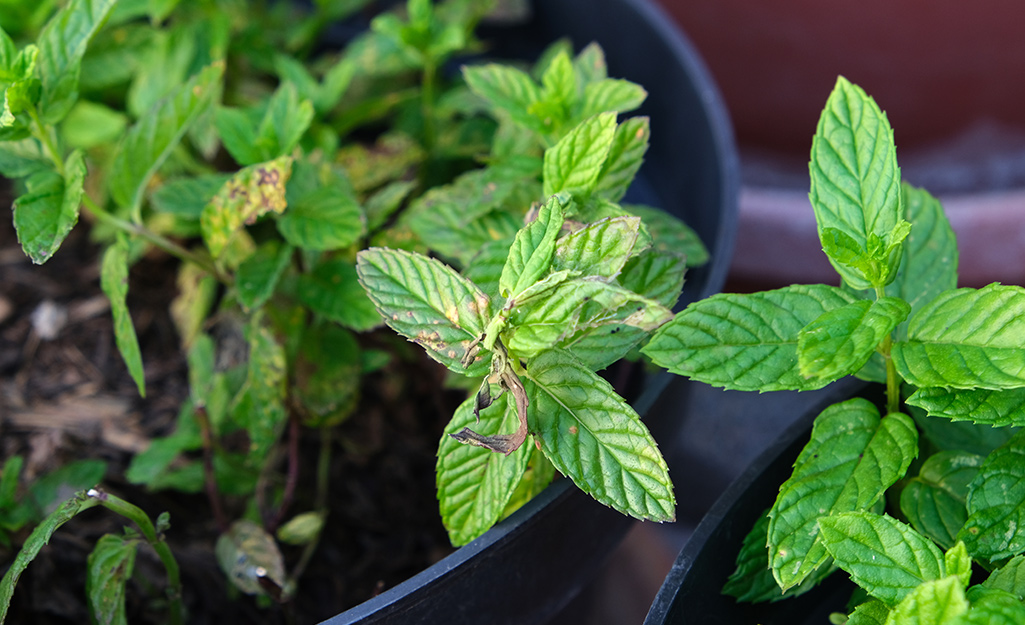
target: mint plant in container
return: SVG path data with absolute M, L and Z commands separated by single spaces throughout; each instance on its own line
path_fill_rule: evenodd
M 879 107 L 862 89 L 840 77 L 824 109 L 812 144 L 810 196 L 823 249 L 841 278 L 841 286 L 795 285 L 763 293 L 717 295 L 693 304 L 660 329 L 642 352 L 673 372 L 723 388 L 760 391 L 817 389 L 849 375 L 880 385 L 882 393 L 849 398 L 822 409 L 772 504 L 766 510 L 740 498 L 764 499 L 772 486 L 753 473 L 716 507 L 694 546 L 686 548 L 650 613 L 648 622 L 817 622 L 906 625 L 924 623 L 1025 623 L 1021 514 L 1025 507 L 1021 463 L 1025 370 L 1025 289 L 995 283 L 980 289 L 956 288 L 958 253 L 955 238 L 939 203 L 925 191 L 901 183 L 892 129 Z M 706 569 L 725 552 L 737 554 L 735 571 Z M 740 544 L 742 509 L 754 526 Z M 857 589 L 832 586 L 836 576 L 849 576 Z M 759 467 L 785 471 L 786 456 Z
M 699 269 L 689 291 L 715 290 L 725 271 L 735 178 L 722 127 L 711 137 L 704 74 L 693 74 L 692 91 L 658 95 L 656 110 L 697 106 L 700 114 L 684 123 L 663 117 L 662 127 L 692 132 L 693 146 L 656 139 L 653 118 L 629 114 L 650 99 L 644 86 L 611 74 L 612 57 L 633 46 L 592 43 L 602 32 L 566 28 L 548 12 L 566 9 L 556 1 L 514 18 L 522 29 L 490 23 L 487 40 L 476 35 L 478 23 L 510 16 L 488 2 L 415 0 L 380 11 L 363 2 L 263 3 L 193 0 L 162 2 L 72 0 L 66 3 L 14 3 L 0 15 L 0 171 L 8 181 L 20 272 L 46 272 L 53 262 L 96 267 L 83 289 L 109 306 L 109 349 L 95 350 L 101 396 L 116 395 L 125 412 L 140 413 L 134 447 L 108 449 L 94 438 L 43 457 L 23 438 L 6 436 L 0 487 L 0 545 L 6 568 L 0 587 L 0 620 L 37 620 L 39 587 L 82 598 L 61 607 L 72 620 L 102 622 L 313 622 L 328 618 L 415 574 L 464 544 L 467 566 L 442 562 L 434 579 L 461 580 L 427 604 L 416 594 L 404 609 L 439 619 L 465 609 L 490 622 L 548 618 L 573 595 L 582 578 L 621 535 L 625 520 L 603 527 L 605 507 L 567 497 L 565 483 L 547 487 L 560 472 L 604 505 L 633 517 L 665 522 L 675 516 L 675 497 L 664 460 L 636 409 L 598 372 L 626 358 L 609 380 L 639 372 L 637 348 L 672 315 L 688 269 L 707 263 L 706 241 L 725 258 L 715 270 Z M 551 537 L 519 538 L 537 519 L 583 519 L 574 527 L 605 542 L 567 545 L 578 560 L 562 558 L 497 601 L 481 581 L 510 571 L 503 549 L 529 555 Z M 667 46 L 666 59 L 680 54 L 646 5 L 629 2 L 608 7 L 608 18 L 641 28 L 643 46 Z M 678 176 L 643 175 L 642 164 L 653 156 L 704 172 L 686 203 L 675 205 Z M 491 56 L 524 32 L 546 35 L 530 59 Z M 172 286 L 158 307 L 143 309 L 136 295 L 152 281 Z M 47 373 L 37 360 L 19 355 L 14 382 Z M 178 393 L 163 397 L 153 370 L 177 380 Z M 10 293 L 21 302 L 39 301 L 19 279 Z M 146 412 L 152 401 L 175 406 L 160 419 Z M 54 332 L 61 346 L 94 333 Z M 151 345 L 153 323 L 174 347 Z M 391 602 L 364 620 L 393 618 Z M 494 544 L 488 570 L 473 559 Z M 10 323 L 30 327 L 29 310 Z M 680 56 L 674 73 L 694 72 Z M 670 213 L 643 204 L 660 198 Z

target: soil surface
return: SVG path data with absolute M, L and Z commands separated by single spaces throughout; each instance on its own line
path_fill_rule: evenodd
M 333 432 L 330 511 L 323 538 L 303 577 L 296 600 L 271 606 L 230 589 L 212 554 L 218 531 L 206 496 L 150 491 L 125 481 L 123 474 L 133 454 L 146 448 L 152 438 L 172 433 L 179 408 L 188 391 L 186 365 L 167 307 L 176 293 L 177 261 L 159 253 L 150 253 L 131 268 L 128 303 L 139 338 L 146 375 L 147 398 L 140 399 L 114 344 L 109 305 L 99 286 L 99 259 L 103 246 L 90 241 L 88 224 L 80 223 L 51 260 L 35 267 L 22 253 L 9 217 L 0 221 L 0 462 L 18 453 L 25 458 L 21 487 L 74 459 L 95 458 L 109 463 L 102 487 L 142 507 L 153 518 L 168 510 L 172 526 L 166 536 L 181 566 L 188 623 L 316 623 L 355 605 L 422 570 L 452 551 L 437 512 L 434 481 L 435 455 L 440 434 L 460 396 L 442 389 L 443 371 L 415 349 L 365 380 L 359 410 Z M 97 539 L 105 533 L 120 534 L 127 522 L 106 510 L 92 509 L 61 527 L 19 581 L 8 622 L 46 624 L 89 622 L 84 587 L 87 557 Z M 164 572 L 152 550 L 141 547 L 128 594 L 129 623 L 166 623 L 163 607 Z M 300 433 L 302 464 L 292 514 L 308 511 L 312 505 L 313 475 L 319 442 L 314 431 Z M 29 529 L 15 533 L 12 547 L 0 547 L 0 571 L 6 570 Z M 228 501 L 225 512 L 232 520 L 242 516 L 244 501 Z M 360 337 L 371 345 L 394 339 L 382 333 Z M 300 554 L 286 549 L 286 567 L 294 566 Z M 0 187 L 0 205 L 9 206 L 8 194 Z

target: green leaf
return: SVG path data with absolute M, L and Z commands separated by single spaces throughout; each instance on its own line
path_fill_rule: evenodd
M 492 241 L 481 246 L 472 257 L 463 272 L 463 276 L 475 283 L 483 292 L 489 296 L 496 307 L 500 307 L 504 303 L 504 299 L 499 294 L 501 275 L 513 240 L 509 239 Z
M 578 93 L 577 77 L 568 53 L 564 50 L 556 54 L 551 60 L 542 77 L 542 100 L 544 104 L 554 107 L 562 114 L 557 117 L 559 122 L 567 116 L 569 105 L 577 99 Z
M 798 343 L 798 358 L 801 375 L 832 381 L 860 370 L 883 341 L 910 312 L 910 306 L 902 300 L 891 297 L 884 297 L 872 302 L 861 300 L 826 312 L 799 332 Z
M 557 240 L 563 226 L 563 210 L 568 200 L 562 196 L 552 196 L 541 208 L 535 220 L 524 227 L 516 234 L 500 279 L 500 294 L 507 299 L 519 295 L 549 272 L 555 253 Z
M 586 84 L 580 109 L 576 114 L 578 118 L 586 118 L 596 114 L 609 111 L 622 112 L 633 110 L 640 106 L 647 97 L 647 92 L 639 85 L 626 80 L 605 78 L 606 79 Z
M 455 372 L 470 376 L 480 376 L 487 373 L 490 359 L 483 355 L 469 356 L 492 314 L 490 299 L 471 282 L 462 277 L 450 267 L 432 259 L 403 251 L 371 247 L 357 255 L 357 271 L 360 283 L 387 324 L 395 331 L 423 347 L 431 357 Z
M 1025 622 L 1025 607 L 1015 595 L 1002 591 L 976 586 L 968 590 L 967 596 L 971 604 L 970 610 L 954 621 L 954 625 L 1016 625 Z
M 649 144 L 650 134 L 650 126 L 648 117 L 636 117 L 624 121 L 616 129 L 608 155 L 603 164 L 593 194 L 614 202 L 619 201 L 626 193 L 642 163 Z
M 687 267 L 695 267 L 705 264 L 709 258 L 708 251 L 695 231 L 678 218 L 661 209 L 640 205 L 631 204 L 625 207 L 630 213 L 642 217 L 643 223 L 652 238 L 652 248 L 663 253 L 681 255 L 685 256 Z
M 859 249 L 868 251 L 870 235 L 882 239 L 890 235 L 901 217 L 900 173 L 896 159 L 893 132 L 885 115 L 874 101 L 859 87 L 839 77 L 822 113 L 813 142 L 810 167 L 811 183 L 810 199 L 815 212 L 819 233 L 826 248 L 825 230 L 833 228 L 852 238 Z M 864 289 L 873 286 L 860 271 L 853 270 L 831 257 L 830 261 L 846 282 L 855 288 Z
M 880 420 L 876 406 L 864 399 L 857 398 L 829 407 L 816 418 L 811 438 L 796 461 L 793 474 L 782 486 L 770 513 L 769 537 L 770 560 L 775 578 L 783 589 L 798 584 L 827 560 L 828 554 L 818 537 L 817 522 L 823 517 L 844 512 L 866 509 L 877 501 L 889 486 L 902 477 L 917 453 L 917 432 L 910 418 L 900 413 L 893 413 Z
M 481 66 L 463 66 L 463 77 L 472 91 L 486 100 L 496 109 L 508 115 L 515 121 L 530 128 L 538 129 L 538 121 L 529 112 L 535 103 L 541 100 L 541 89 L 527 73 L 512 67 L 498 64 L 490 64 Z
M 1025 386 L 1025 352 L 1022 348 L 1021 336 L 1025 336 L 1025 290 L 1021 287 L 992 284 L 980 289 L 960 289 L 944 292 L 919 311 L 909 322 L 908 340 L 894 344 L 892 355 L 899 374 L 909 383 L 921 387 L 975 388 L 998 390 Z
M 836 570 L 835 566 L 822 567 L 797 586 L 782 591 L 776 582 L 768 563 L 767 539 L 768 523 L 768 508 L 759 518 L 752 529 L 745 537 L 740 551 L 737 557 L 737 567 L 731 575 L 723 589 L 723 593 L 734 597 L 740 602 L 757 603 L 795 597 L 813 589 L 824 579 Z
M 676 305 L 683 288 L 686 270 L 686 261 L 682 256 L 649 249 L 628 260 L 618 278 L 619 283 L 625 288 L 658 302 L 669 309 Z
M 486 448 L 462 443 L 452 436 L 470 426 L 482 436 L 492 436 L 515 430 L 520 423 L 512 393 L 505 393 L 489 408 L 481 412 L 481 421 L 475 426 L 474 397 L 469 398 L 458 407 L 441 440 L 438 451 L 437 474 L 438 499 L 443 522 L 453 545 L 461 546 L 480 536 L 500 519 L 519 482 L 525 474 L 533 447 L 527 443 L 508 455 L 494 452 Z
M 587 119 L 573 129 L 554 146 L 545 151 L 543 171 L 544 188 L 543 192 L 546 197 L 561 192 L 586 196 L 593 192 L 606 160 L 611 150 L 616 128 L 616 113 L 603 113 Z
M 941 451 L 929 457 L 922 466 L 918 476 L 908 481 L 900 495 L 900 508 L 915 529 L 935 541 L 944 548 L 950 548 L 957 542 L 956 535 L 967 519 L 966 499 L 968 492 L 968 485 L 976 476 L 983 460 L 981 456 L 963 451 Z
M 52 165 L 43 151 L 40 143 L 31 137 L 17 141 L 6 141 L 0 142 L 0 174 L 8 178 L 18 178 L 27 177 L 38 172 L 51 170 Z
M 355 331 L 366 331 L 379 326 L 383 321 L 373 302 L 368 296 L 358 279 L 356 268 L 351 262 L 339 258 L 318 264 L 312 272 L 305 273 L 299 277 L 297 295 L 300 301 L 314 312 Z
M 68 145 L 75 148 L 88 149 L 114 142 L 121 137 L 128 123 L 128 118 L 124 114 L 99 103 L 87 101 L 79 101 L 71 110 L 60 127 L 60 131 Z
M 606 278 L 613 278 L 618 275 L 629 258 L 633 256 L 641 225 L 641 219 L 637 217 L 619 217 L 604 219 L 566 235 L 558 239 L 552 266 L 553 272 L 566 269 Z
M 199 221 L 203 210 L 210 202 L 218 192 L 232 177 L 227 174 L 204 174 L 194 177 L 173 179 L 163 184 L 152 192 L 150 199 L 152 207 L 159 212 L 171 214 L 186 219 Z
M 531 407 L 529 414 L 530 430 L 541 445 L 542 450 L 559 472 L 569 477 L 583 490 L 600 502 L 637 518 L 659 521 L 669 521 L 675 518 L 675 501 L 667 467 L 652 437 L 635 412 L 607 383 L 560 349 L 543 353 L 529 363 L 525 383 Z
M 871 599 L 855 608 L 848 618 L 845 625 L 885 625 L 890 609 L 883 603 L 875 599 Z
M 1015 556 L 1025 551 L 1025 434 L 1019 433 L 1006 444 L 993 452 L 986 458 L 970 485 L 966 503 L 969 515 L 957 538 L 963 541 L 973 557 L 995 561 Z
M 73 0 L 52 18 L 43 29 L 38 38 L 38 54 L 36 65 L 41 85 L 41 97 L 40 102 L 43 121 L 49 124 L 55 124 L 63 118 L 77 99 L 80 67 L 89 41 L 104 22 L 116 0 Z
M 798 364 L 798 343 L 801 330 L 824 313 L 852 303 L 855 299 L 838 288 L 824 285 L 794 285 L 777 290 L 751 294 L 718 294 L 690 305 L 670 322 L 661 327 L 642 350 L 655 364 L 672 372 L 716 386 L 740 390 L 810 390 L 823 387 L 829 380 L 808 379 L 801 375 Z
M 963 586 L 967 587 L 970 582 L 972 574 L 972 561 L 963 542 L 957 542 L 954 546 L 948 549 L 944 554 L 944 564 L 946 575 L 958 575 Z
M 281 213 L 286 209 L 286 184 L 292 173 L 292 157 L 282 157 L 272 161 L 247 167 L 241 170 L 225 183 L 203 211 L 200 220 L 203 238 L 214 259 L 221 257 L 240 229 L 268 212 Z
M 128 131 L 115 158 L 112 170 L 117 174 L 111 178 L 111 193 L 117 203 L 132 210 L 134 215 L 138 216 L 143 196 L 152 177 L 196 121 L 207 109 L 221 89 L 221 80 L 224 73 L 224 62 L 216 62 L 203 70 L 164 99 L 159 102 Z
M 326 519 L 326 512 L 305 512 L 294 517 L 280 527 L 276 533 L 278 540 L 284 543 L 294 545 L 303 545 L 310 544 L 318 538 L 324 526 Z
M 128 264 L 129 242 L 125 235 L 119 234 L 115 242 L 105 252 L 101 267 L 101 288 L 110 300 L 114 326 L 115 341 L 129 371 L 137 386 L 140 396 L 145 397 L 145 380 L 139 345 L 126 302 L 128 287 Z
M 84 492 L 79 492 L 62 504 L 35 527 L 0 582 L 0 624 L 5 621 L 17 581 L 28 565 L 48 542 L 53 533 L 62 525 L 82 511 L 97 505 L 100 501 L 89 496 Z
M 986 588 L 1005 591 L 1017 597 L 1019 601 L 1025 600 L 1025 556 L 1019 555 L 1010 559 L 1007 563 L 993 571 L 982 584 Z
M 4 509 L 13 507 L 17 500 L 17 490 L 24 459 L 22 455 L 14 455 L 7 458 L 4 462 L 3 467 L 0 471 L 0 509 Z
M 593 328 L 622 325 L 652 331 L 671 319 L 672 312 L 659 304 L 616 285 L 591 278 L 578 278 L 564 281 L 538 298 L 517 299 L 518 305 L 508 317 L 509 328 L 503 335 L 503 343 L 520 357 L 529 358 L 580 332 Z
M 17 199 L 13 204 L 14 222 L 19 241 L 27 255 L 37 264 L 45 263 L 58 249 L 78 220 L 86 169 L 81 150 L 76 150 L 70 155 L 65 164 L 64 178 L 52 172 L 44 172 L 31 177 L 28 182 L 28 192 Z
M 294 382 L 291 391 L 304 411 L 304 424 L 310 427 L 323 427 L 336 425 L 346 419 L 356 407 L 359 397 L 362 367 L 360 346 L 355 336 L 347 330 L 331 324 L 322 324 L 306 331 L 294 367 Z
M 580 51 L 574 59 L 574 68 L 578 75 L 580 82 L 586 86 L 586 85 L 603 80 L 607 77 L 607 65 L 603 49 L 597 42 L 591 42 Z M 567 40 L 567 46 L 571 45 Z
M 957 421 L 966 421 L 998 427 L 1011 426 L 1025 426 L 1025 388 L 1002 390 L 976 389 L 950 389 L 936 387 L 919 389 L 905 401 L 909 404 L 925 409 L 931 417 L 941 417 Z
M 960 622 L 959 617 L 968 611 L 968 602 L 965 597 L 964 588 L 957 576 L 949 576 L 941 579 L 931 580 L 922 584 L 909 593 L 902 601 L 891 610 L 886 621 L 886 625 L 953 625 Z
M 218 538 L 215 548 L 215 552 L 218 562 L 228 578 L 238 589 L 247 594 L 253 595 L 264 594 L 259 578 L 266 578 L 282 589 L 285 584 L 285 571 L 283 557 L 273 537 L 257 524 L 247 520 L 240 520 L 233 523 L 229 530 Z
M 125 609 L 126 585 L 133 572 L 139 539 L 106 534 L 99 539 L 87 560 L 86 594 L 88 598 L 92 616 L 99 625 L 127 625 L 127 618 Z
M 502 514 L 501 519 L 506 518 L 543 491 L 554 480 L 556 471 L 554 467 L 541 450 L 535 447 L 531 451 L 527 469 L 517 485 Z
M 818 521 L 822 543 L 839 567 L 849 573 L 852 580 L 874 597 L 893 607 L 923 582 L 939 579 L 945 575 L 944 554 L 928 539 L 910 527 L 888 516 L 859 511 L 821 517 Z
M 346 248 L 360 239 L 366 232 L 363 212 L 355 197 L 336 186 L 323 186 L 311 194 L 303 196 L 299 201 L 292 203 L 277 222 L 278 229 L 286 240 L 293 245 L 306 250 L 325 251 Z
M 270 298 L 282 274 L 288 266 L 294 250 L 290 245 L 280 243 L 272 240 L 260 246 L 255 253 L 240 264 L 236 273 L 235 289 L 240 304 L 247 310 L 259 308 Z
M 314 116 L 313 104 L 308 100 L 300 100 L 295 85 L 286 81 L 279 86 L 268 102 L 267 109 L 258 129 L 258 141 L 268 149 L 267 157 L 261 160 L 268 160 L 290 154 L 310 125 Z

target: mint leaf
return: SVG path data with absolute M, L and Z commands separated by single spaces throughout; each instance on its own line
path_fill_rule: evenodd
M 65 116 L 77 99 L 81 62 L 90 39 L 102 25 L 116 0 L 73 0 L 53 17 L 43 29 L 38 38 L 38 54 L 36 65 L 41 86 L 40 105 L 43 121 L 49 124 L 56 124 Z
M 471 376 L 479 376 L 487 373 L 490 359 L 484 355 L 469 356 L 492 314 L 490 301 L 484 293 L 450 267 L 432 259 L 407 252 L 382 248 L 370 248 L 359 253 L 356 260 L 359 281 L 385 321 L 393 330 L 422 346 L 431 357 L 455 372 Z M 462 365 L 464 358 L 469 358 L 468 364 Z
M 173 179 L 163 184 L 152 192 L 150 196 L 150 202 L 155 211 L 172 214 L 185 219 L 198 221 L 204 208 L 231 177 L 229 174 L 205 174 L 194 177 Z
M 637 242 L 642 219 L 635 217 L 616 217 L 600 220 L 562 237 L 557 241 L 552 270 L 557 271 L 566 269 L 606 278 L 613 278 L 618 275 L 629 258 L 634 255 L 634 247 Z
M 290 245 L 281 244 L 277 241 L 269 241 L 257 249 L 253 254 L 239 265 L 236 274 L 235 287 L 239 302 L 247 310 L 259 308 L 270 298 L 278 281 L 289 263 L 294 250 Z
M 919 389 L 906 400 L 908 404 L 919 407 L 927 411 L 931 417 L 940 417 L 958 421 L 966 421 L 998 427 L 1011 426 L 1025 426 L 1025 388 L 1002 390 L 976 389 L 950 389 L 936 387 Z
M 642 350 L 655 364 L 675 373 L 713 385 L 731 389 L 768 391 L 789 389 L 806 390 L 822 388 L 829 380 L 808 379 L 801 375 L 798 365 L 798 343 L 801 330 L 824 313 L 852 303 L 855 299 L 838 288 L 824 285 L 794 285 L 777 290 L 751 294 L 718 294 L 690 305 L 670 322 L 661 327 Z
M 774 575 L 782 589 L 798 584 L 827 561 L 828 555 L 818 536 L 816 524 L 820 518 L 843 512 L 866 509 L 877 501 L 888 487 L 902 477 L 917 453 L 917 432 L 910 417 L 895 412 L 881 419 L 875 406 L 866 400 L 857 398 L 828 407 L 816 419 L 810 440 L 797 459 L 792 476 L 784 483 L 770 513 L 769 540 L 770 560 Z
M 139 539 L 106 534 L 99 539 L 87 560 L 86 592 L 93 618 L 99 623 L 105 625 L 127 625 L 127 618 L 125 609 L 126 585 L 133 572 Z
M 650 126 L 648 117 L 636 117 L 624 121 L 616 129 L 608 155 L 602 166 L 593 193 L 612 202 L 617 202 L 624 196 L 643 162 L 644 156 L 648 148 L 650 136 Z
M 58 249 L 78 220 L 86 169 L 82 152 L 76 149 L 65 162 L 65 173 L 63 178 L 53 172 L 43 172 L 30 178 L 27 184 L 28 192 L 16 199 L 13 205 L 14 223 L 19 240 L 26 254 L 37 264 L 45 263 Z
M 874 597 L 893 607 L 924 581 L 939 579 L 945 575 L 944 555 L 931 541 L 908 526 L 888 516 L 859 511 L 821 517 L 818 521 L 822 543 L 839 567 L 851 575 L 851 579 Z
M 292 173 L 292 157 L 282 157 L 273 161 L 250 166 L 241 170 L 225 183 L 202 212 L 200 222 L 203 238 L 212 256 L 216 259 L 225 254 L 238 232 L 246 225 L 254 223 L 259 217 L 269 212 L 282 213 L 286 208 L 286 184 Z
M 563 210 L 568 201 L 564 196 L 552 196 L 541 208 L 535 220 L 522 228 L 516 235 L 512 245 L 500 279 L 500 294 L 506 298 L 517 296 L 548 273 L 555 255 L 556 243 L 563 225 Z
M 139 345 L 126 302 L 128 287 L 128 259 L 129 245 L 126 235 L 119 234 L 114 244 L 109 247 L 104 254 L 101 267 L 101 288 L 110 300 L 114 326 L 115 341 L 129 371 L 138 388 L 140 396 L 145 397 L 145 381 Z
M 914 528 L 945 548 L 953 547 L 957 540 L 956 536 L 967 518 L 966 502 L 969 484 L 976 476 L 983 461 L 982 456 L 962 451 L 941 451 L 929 457 L 922 466 L 917 477 L 909 480 L 900 495 L 900 509 Z
M 247 430 L 250 441 L 250 453 L 259 456 L 266 454 L 277 439 L 288 416 L 284 406 L 285 394 L 286 359 L 284 349 L 278 342 L 272 330 L 264 323 L 262 313 L 253 316 L 246 328 L 246 338 L 249 349 L 249 358 L 245 385 L 232 411 L 234 419 Z
M 304 425 L 321 428 L 336 425 L 349 417 L 356 407 L 359 397 L 362 367 L 361 352 L 357 339 L 350 331 L 329 323 L 322 323 L 305 331 L 294 365 L 294 383 L 291 390 L 300 404 Z
M 964 586 L 967 587 L 970 582 L 972 574 L 972 561 L 963 542 L 957 542 L 954 546 L 948 549 L 944 554 L 944 566 L 947 575 L 957 575 Z
M 854 611 L 849 615 L 845 625 L 885 625 L 890 611 L 887 605 L 876 599 L 870 599 L 870 600 L 856 607 Z
M 879 240 L 887 237 L 898 223 L 901 213 L 900 174 L 895 155 L 893 132 L 885 115 L 874 101 L 859 87 L 839 77 L 822 113 L 813 142 L 810 167 L 811 183 L 810 198 L 824 247 L 829 251 L 825 235 L 827 229 L 835 229 L 851 238 L 859 249 L 868 251 L 870 236 L 875 235 Z M 861 271 L 854 270 L 831 256 L 830 261 L 846 282 L 855 288 L 864 289 L 873 286 Z M 885 255 L 876 255 L 879 260 L 887 262 Z
M 111 171 L 116 172 L 110 182 L 111 195 L 119 205 L 130 208 L 136 219 L 149 181 L 192 126 L 207 108 L 221 89 L 221 80 L 224 73 L 224 62 L 217 62 L 204 69 L 156 105 L 129 129 L 115 157 Z
M 964 588 L 957 576 L 950 576 L 940 579 L 931 580 L 923 583 L 905 596 L 903 600 L 892 609 L 886 621 L 886 625 L 953 625 L 962 622 L 959 618 L 967 612 L 969 606 L 964 592 Z
M 639 85 L 626 80 L 605 78 L 607 79 L 591 82 L 585 86 L 583 97 L 580 108 L 576 113 L 577 118 L 586 118 L 602 112 L 623 112 L 635 109 L 641 105 L 647 96 L 647 92 Z
M 500 307 L 504 303 L 504 299 L 499 294 L 501 275 L 513 240 L 510 239 L 492 241 L 481 246 L 471 258 L 470 262 L 463 271 L 463 275 L 477 285 L 483 292 L 489 296 L 496 307 Z
M 551 60 L 541 78 L 542 86 L 542 102 L 556 111 L 557 116 L 556 120 L 546 120 L 546 125 L 555 125 L 568 117 L 569 107 L 578 97 L 577 77 L 568 53 L 564 50 L 556 54 Z
M 684 255 L 688 267 L 695 267 L 705 264 L 710 257 L 707 249 L 695 231 L 680 219 L 660 209 L 642 205 L 629 204 L 625 208 L 629 213 L 642 217 L 644 226 L 652 238 L 652 249 L 669 254 Z
M 326 185 L 292 203 L 277 221 L 278 230 L 289 243 L 304 250 L 325 251 L 345 248 L 357 242 L 365 233 L 365 220 L 363 212 L 355 197 L 338 185 Z
M 986 588 L 1005 591 L 1017 597 L 1019 601 L 1025 600 L 1025 556 L 1019 555 L 1012 558 L 1006 563 L 992 572 L 986 580 L 981 585 Z
M 606 382 L 561 350 L 549 350 L 529 362 L 524 382 L 530 402 L 529 427 L 544 452 L 558 471 L 572 479 L 577 486 L 602 503 L 637 518 L 668 522 L 675 517 L 675 501 L 667 467 L 654 441 L 636 413 Z
M 52 166 L 49 160 L 44 153 L 39 142 L 31 138 L 27 138 L 17 141 L 6 141 L 0 142 L 0 175 L 10 178 L 18 178 L 27 177 L 38 172 L 49 170 Z
M 910 312 L 910 306 L 901 299 L 890 297 L 884 297 L 872 302 L 863 300 L 826 312 L 799 332 L 798 343 L 798 358 L 801 375 L 832 381 L 860 370 L 883 341 Z
M 23 544 L 14 561 L 5 573 L 0 584 L 0 622 L 5 621 L 17 581 L 28 565 L 48 542 L 53 533 L 62 525 L 82 511 L 95 506 L 99 503 L 98 499 L 90 497 L 84 492 L 79 492 L 62 504 L 35 527 L 30 535 Z
M 467 66 L 463 68 L 464 79 L 472 91 L 486 100 L 496 109 L 508 115 L 518 123 L 533 129 L 540 129 L 538 120 L 529 113 L 533 105 L 541 100 L 541 89 L 528 74 L 515 68 L 498 64 L 489 64 L 482 66 Z
M 286 575 L 283 557 L 274 538 L 260 526 L 250 520 L 240 520 L 233 523 L 227 532 L 219 537 L 215 546 L 215 555 L 222 570 L 235 586 L 244 593 L 251 595 L 259 595 L 265 592 L 260 583 L 260 576 L 269 579 L 279 587 L 284 587 L 286 583 Z M 263 574 L 258 576 L 258 571 Z
M 355 266 L 350 262 L 339 258 L 318 264 L 311 272 L 302 274 L 298 281 L 297 295 L 300 301 L 314 312 L 355 331 L 366 331 L 379 326 L 383 320 L 360 283 Z
M 1025 621 L 1025 606 L 1014 594 L 979 586 L 968 589 L 967 596 L 971 604 L 970 610 L 954 621 L 954 625 L 1016 625 Z
M 605 161 L 611 150 L 616 128 L 616 113 L 602 113 L 586 120 L 574 128 L 554 146 L 546 150 L 544 156 L 543 177 L 544 183 L 543 192 L 546 197 L 561 192 L 585 196 L 591 194 L 594 190 Z
M 963 541 L 973 557 L 995 561 L 1015 556 L 1025 551 L 1025 434 L 1019 433 L 1006 444 L 992 452 L 985 460 L 970 485 L 966 503 L 969 516 L 956 538 Z
M 258 141 L 267 151 L 264 161 L 290 154 L 310 125 L 314 116 L 313 104 L 308 100 L 301 100 L 294 85 L 286 80 L 278 88 L 267 103 L 267 109 L 258 129 Z
M 1025 386 L 1025 350 L 1021 350 L 1021 337 L 1025 335 L 1025 288 L 992 284 L 980 289 L 961 289 L 944 292 L 917 313 L 909 322 L 908 340 L 894 344 L 892 355 L 899 374 L 908 382 L 919 387 L 940 386 L 954 388 L 1006 389 Z
M 532 445 L 523 445 L 508 455 L 493 452 L 487 448 L 460 443 L 453 435 L 470 426 L 482 436 L 492 436 L 516 430 L 520 423 L 515 403 L 510 393 L 505 393 L 489 408 L 481 412 L 481 421 L 475 426 L 474 398 L 467 399 L 457 409 L 442 438 L 438 449 L 437 476 L 438 499 L 443 522 L 453 545 L 464 545 L 485 532 L 500 519 L 507 504 L 524 474 L 533 449 Z

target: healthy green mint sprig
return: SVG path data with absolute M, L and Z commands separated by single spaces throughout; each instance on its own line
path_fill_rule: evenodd
M 657 331 L 642 352 L 673 372 L 718 386 L 742 390 L 811 390 L 851 374 L 887 385 L 884 412 L 865 399 L 853 399 L 827 408 L 816 419 L 811 436 L 774 503 L 747 538 L 725 592 L 745 601 L 777 600 L 806 592 L 837 568 L 843 569 L 870 597 L 848 614 L 835 617 L 848 623 L 899 625 L 932 623 L 1023 622 L 1025 589 L 1018 576 L 1025 547 L 1025 491 L 1022 484 L 1023 435 L 980 436 L 973 429 L 1025 425 L 1024 288 L 995 284 L 979 289 L 956 289 L 958 255 L 954 235 L 938 202 L 924 191 L 900 182 L 892 130 L 884 114 L 864 91 L 840 77 L 823 111 L 812 146 L 810 195 L 824 252 L 840 275 L 843 286 L 796 285 L 762 293 L 717 295 L 689 306 Z M 973 569 L 993 571 L 986 583 L 971 585 Z M 907 472 L 921 452 L 929 452 L 915 475 Z M 974 423 L 954 429 L 953 420 Z

